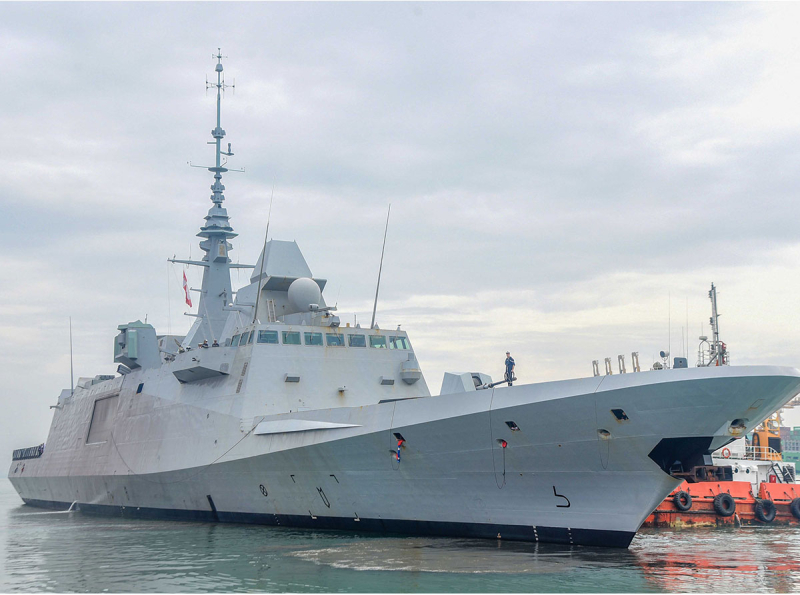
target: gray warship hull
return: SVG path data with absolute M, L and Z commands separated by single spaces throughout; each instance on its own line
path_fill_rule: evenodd
M 800 372 L 794 369 L 759 366 L 670 370 L 480 390 L 433 397 L 404 399 L 362 406 L 298 412 L 242 419 L 206 402 L 188 403 L 137 392 L 138 374 L 103 383 L 65 400 L 56 414 L 43 456 L 13 463 L 8 476 L 24 501 L 31 505 L 66 509 L 74 503 L 80 511 L 139 517 L 250 523 L 284 526 L 475 537 L 626 547 L 646 517 L 680 481 L 668 473 L 675 461 L 710 452 L 732 440 L 736 419 L 757 423 L 800 391 Z M 119 394 L 117 414 L 106 441 L 88 446 L 85 440 L 93 403 L 108 393 Z M 621 422 L 611 412 L 624 409 L 627 419 Z M 225 404 L 236 410 L 236 399 Z

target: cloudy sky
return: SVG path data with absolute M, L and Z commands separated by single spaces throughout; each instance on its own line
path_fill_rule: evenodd
M 234 259 L 253 264 L 263 239 L 271 188 L 276 187 L 270 235 L 298 242 L 315 276 L 327 278 L 326 300 L 338 303 L 342 320 L 369 320 L 387 205 L 392 204 L 378 323 L 407 329 L 434 393 L 445 371 L 482 371 L 500 377 L 506 348 L 514 353 L 522 382 L 590 376 L 592 360 L 638 351 L 647 369 L 661 348 L 683 356 L 685 335 L 693 363 L 700 332 L 708 332 L 710 282 L 718 285 L 722 338 L 729 344 L 734 364 L 800 365 L 798 189 L 800 144 L 799 4 L 298 3 L 0 4 L 3 190 L 0 197 L 6 236 L 0 270 L 0 462 L 10 460 L 10 449 L 44 442 L 55 397 L 69 385 L 68 316 L 73 317 L 75 377 L 114 372 L 112 341 L 118 324 L 146 317 L 160 332 L 188 330 L 177 268 L 166 264 L 168 256 L 199 256 L 196 233 L 209 206 L 210 174 L 185 164 L 210 162 L 209 132 L 214 124 L 214 96 L 204 92 L 204 78 L 213 73 L 212 51 L 222 46 L 228 81 L 237 85 L 224 101 L 223 124 L 244 173 L 225 177 L 227 205 L 236 232 Z M 234 285 L 244 284 L 247 274 L 233 274 Z M 197 287 L 200 273 L 189 270 L 190 281 Z

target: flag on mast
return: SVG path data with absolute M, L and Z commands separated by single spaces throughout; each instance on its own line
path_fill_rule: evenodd
M 190 307 L 192 307 L 192 302 L 189 294 L 189 290 L 186 275 L 184 270 L 183 272 L 183 287 L 185 294 L 185 300 L 186 304 Z

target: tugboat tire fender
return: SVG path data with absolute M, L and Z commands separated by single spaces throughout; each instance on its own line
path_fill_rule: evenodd
M 680 491 L 675 494 L 673 501 L 676 508 L 680 511 L 684 512 L 690 510 L 692 506 L 692 497 L 688 492 L 684 491 Z
M 795 498 L 790 505 L 790 510 L 792 514 L 796 519 L 800 520 L 800 498 Z
M 776 507 L 773 501 L 766 499 L 758 500 L 755 507 L 755 515 L 758 520 L 765 523 L 770 523 L 775 519 L 776 513 Z
M 733 515 L 736 509 L 736 503 L 731 495 L 727 493 L 720 493 L 713 499 L 713 506 L 716 513 L 722 517 L 729 517 Z

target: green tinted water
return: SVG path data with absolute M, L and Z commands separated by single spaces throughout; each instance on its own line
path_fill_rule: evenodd
M 800 576 L 800 529 L 773 527 L 671 531 L 650 529 L 637 536 L 629 550 L 619 550 L 441 538 L 392 537 L 293 530 L 244 525 L 135 521 L 70 513 L 54 513 L 24 506 L 6 480 L 0 480 L 0 592 L 41 591 L 70 592 L 199 592 L 216 591 L 309 592 L 749 592 L 795 592 Z

